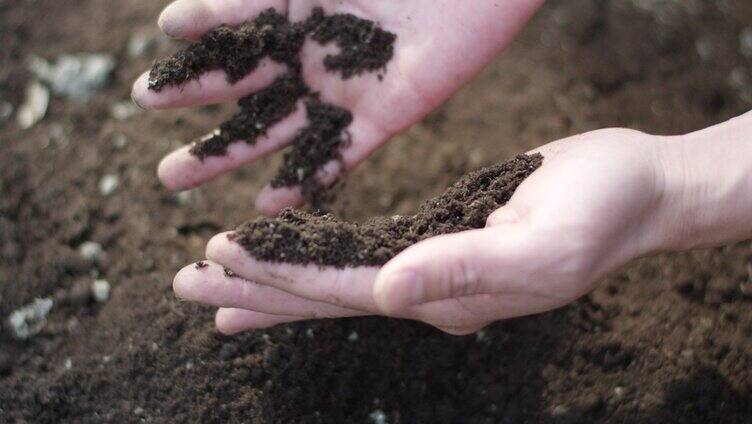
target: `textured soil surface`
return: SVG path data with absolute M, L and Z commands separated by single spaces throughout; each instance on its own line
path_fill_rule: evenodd
M 509 201 L 519 185 L 542 164 L 543 156 L 537 155 L 521 155 L 510 161 L 470 173 L 441 195 L 425 202 L 415 215 L 372 218 L 361 224 L 341 221 L 331 214 L 320 216 L 288 209 L 275 219 L 259 218 L 239 226 L 231 237 L 256 258 L 267 261 L 340 267 L 353 266 L 374 266 L 383 265 L 406 248 L 427 238 L 485 227 L 488 216 Z
M 53 97 L 46 119 L 27 131 L 0 112 L 0 417 L 6 422 L 222 422 L 289 423 L 375 422 L 380 416 L 390 423 L 451 422 L 488 423 L 545 422 L 743 423 L 752 421 L 752 245 L 748 242 L 725 248 L 662 256 L 637 262 L 603 280 L 593 293 L 569 307 L 544 315 L 498 323 L 471 337 L 450 337 L 420 324 L 373 318 L 304 323 L 232 337 L 220 336 L 213 328 L 211 309 L 177 301 L 171 291 L 171 278 L 181 266 L 202 258 L 205 243 L 212 235 L 253 218 L 252 197 L 274 174 L 280 158 L 253 165 L 187 195 L 175 196 L 159 186 L 154 173 L 160 157 L 232 116 L 234 105 L 142 114 L 118 121 L 110 112 L 112 106 L 129 100 L 130 83 L 157 58 L 178 50 L 175 42 L 157 36 L 156 17 L 166 1 L 128 0 L 0 0 L 0 101 L 19 109 L 29 75 L 25 65 L 32 54 L 52 60 L 61 53 L 111 52 L 119 62 L 113 83 L 86 104 Z M 552 0 L 501 58 L 440 110 L 380 151 L 350 177 L 336 207 L 347 219 L 362 222 L 373 216 L 407 215 L 467 173 L 502 161 L 548 141 L 600 127 L 622 126 L 663 134 L 685 133 L 726 119 L 752 108 L 752 48 L 744 48 L 742 33 L 752 20 L 752 4 L 745 0 L 679 2 Z M 38 297 L 55 299 L 43 331 L 26 342 L 15 341 L 5 324 L 8 315 Z M 107 279 L 113 288 L 108 302 L 98 303 L 88 298 L 87 289 L 95 279 Z M 106 254 L 96 261 L 83 260 L 77 249 L 88 240 L 101 244 Z M 132 36 L 156 37 L 146 54 L 130 56 Z M 105 175 L 116 175 L 120 183 L 113 194 L 104 197 L 97 186 Z

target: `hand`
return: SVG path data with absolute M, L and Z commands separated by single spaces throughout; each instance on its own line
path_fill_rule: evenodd
M 349 129 L 353 142 L 342 154 L 344 171 L 351 170 L 388 139 L 417 122 L 477 74 L 508 44 L 540 6 L 544 0 L 480 0 L 468 2 L 429 0 L 336 1 L 328 0 L 178 0 L 166 8 L 160 18 L 160 26 L 169 36 L 196 39 L 220 24 L 236 24 L 252 19 L 265 9 L 272 7 L 296 20 L 304 20 L 315 6 L 322 6 L 327 13 L 350 13 L 375 21 L 398 36 L 393 57 L 381 82 L 373 73 L 343 81 L 338 75 L 324 70 L 323 59 L 329 48 L 307 40 L 302 53 L 303 77 L 312 89 L 321 93 L 322 100 L 350 110 L 355 118 Z M 195 187 L 243 165 L 251 163 L 285 147 L 305 123 L 305 112 L 299 107 L 297 112 L 273 127 L 252 146 L 245 143 L 233 143 L 225 157 L 211 157 L 202 162 L 189 153 L 189 147 L 181 148 L 165 158 L 159 168 L 159 177 L 167 187 L 177 190 Z M 268 85 L 285 70 L 285 66 L 266 59 L 256 71 L 234 85 L 228 83 L 222 71 L 210 72 L 182 87 L 167 87 L 158 93 L 147 90 L 148 74 L 141 75 L 133 87 L 133 100 L 145 109 L 173 108 L 229 101 L 246 96 Z M 257 207 L 263 214 L 274 215 L 285 207 L 301 205 L 303 199 L 299 188 L 273 189 L 267 185 L 257 197 Z
M 428 239 L 407 249 L 380 269 L 367 267 L 339 269 L 266 263 L 255 260 L 241 247 L 221 234 L 211 240 L 207 248 L 209 267 L 199 270 L 192 266 L 186 267 L 176 276 L 174 288 L 180 298 L 220 307 L 215 323 L 222 332 L 231 333 L 311 318 L 329 318 L 379 314 L 423 321 L 453 334 L 468 334 L 496 320 L 543 312 L 562 306 L 589 292 L 600 277 L 632 259 L 664 249 L 666 209 L 664 191 L 666 180 L 662 152 L 672 137 L 657 137 L 630 130 L 613 129 L 593 132 L 552 143 L 537 150 L 544 155 L 544 164 L 521 185 L 509 203 L 489 216 L 486 228 Z M 229 268 L 243 278 L 227 278 L 221 266 Z

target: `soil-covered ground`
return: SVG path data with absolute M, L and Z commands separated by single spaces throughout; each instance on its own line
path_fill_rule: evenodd
M 752 244 L 644 259 L 607 278 L 595 292 L 571 306 L 545 315 L 498 323 L 471 337 L 451 337 L 418 323 L 372 318 L 298 324 L 229 338 L 213 330 L 211 309 L 177 301 L 171 293 L 171 276 L 183 265 L 201 258 L 208 237 L 253 217 L 253 195 L 276 173 L 277 157 L 179 197 L 168 192 L 156 181 L 155 168 L 161 156 L 233 115 L 234 105 L 155 113 L 122 114 L 132 80 L 156 58 L 175 52 L 179 44 L 159 36 L 154 22 L 165 1 L 129 0 L 0 0 L 0 319 L 0 416 L 3 422 L 474 422 L 752 422 Z M 426 120 L 388 145 L 350 177 L 335 209 L 348 219 L 361 220 L 377 215 L 409 214 L 469 171 L 501 162 L 547 141 L 600 127 L 623 126 L 664 134 L 692 131 L 742 113 L 752 106 L 752 3 L 747 1 L 551 0 L 511 48 L 474 82 Z M 86 103 L 53 97 L 46 118 L 25 131 L 5 111 L 20 108 L 30 76 L 27 65 L 33 55 L 48 59 L 77 52 L 110 52 L 118 62 L 112 83 Z M 15 340 L 5 319 L 37 298 L 53 298 L 54 304 L 42 332 L 26 341 Z M 109 281 L 113 292 L 104 304 L 89 298 L 88 287 L 97 279 Z M 83 260 L 79 250 L 85 242 L 100 243 L 105 253 L 96 260 Z M 120 183 L 106 196 L 99 184 L 114 180 Z

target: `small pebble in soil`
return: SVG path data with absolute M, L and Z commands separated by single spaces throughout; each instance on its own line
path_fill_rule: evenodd
M 99 183 L 99 189 L 100 193 L 104 196 L 109 196 L 113 194 L 119 185 L 119 180 L 118 176 L 112 174 L 108 174 L 101 179 Z
M 309 339 L 313 339 L 315 335 L 313 329 L 309 328 L 306 331 L 306 335 Z
M 126 135 L 121 133 L 115 133 L 112 137 L 112 143 L 114 148 L 120 150 L 124 148 L 125 148 L 128 143 L 128 139 Z
M 106 303 L 110 296 L 111 287 L 108 281 L 104 280 L 95 280 L 91 287 L 91 293 L 94 300 L 100 303 Z
M 359 336 L 357 332 L 354 331 L 349 334 L 348 339 L 349 342 L 356 342 L 359 340 Z
M 613 392 L 614 396 L 618 398 L 622 398 L 626 393 L 626 389 L 624 387 L 618 386 L 614 388 Z
M 8 119 L 12 114 L 13 113 L 14 109 L 13 105 L 9 102 L 5 101 L 0 101 L 0 121 L 3 121 Z
M 48 89 L 37 81 L 33 80 L 27 87 L 24 102 L 19 109 L 16 118 L 18 125 L 23 129 L 28 129 L 32 127 L 38 122 L 42 120 L 46 114 L 49 103 L 50 94 Z
M 369 414 L 369 420 L 374 424 L 386 424 L 388 423 L 387 416 L 385 412 L 381 410 L 375 410 Z
M 141 407 L 137 407 L 133 410 L 133 414 L 136 416 L 141 416 L 145 415 L 145 410 Z
M 129 119 L 139 114 L 142 110 L 131 101 L 125 101 L 114 103 L 110 108 L 110 114 L 112 118 L 118 121 L 124 121 Z
M 735 67 L 729 75 L 728 80 L 730 86 L 735 89 L 742 89 L 746 87 L 750 84 L 750 78 L 748 73 L 746 69 L 742 67 Z
M 77 249 L 80 256 L 85 260 L 93 262 L 97 262 L 103 259 L 105 253 L 103 248 L 101 244 L 92 241 L 88 241 L 81 244 Z
M 743 55 L 747 57 L 752 57 L 752 25 L 751 27 L 747 27 L 742 30 L 740 34 L 740 50 Z
M 26 340 L 38 334 L 44 327 L 46 323 L 46 318 L 53 306 L 53 300 L 50 298 L 40 298 L 31 303 L 12 312 L 8 319 L 9 326 L 15 338 L 21 340 Z
M 72 369 L 72 365 L 73 365 L 71 358 L 66 358 L 63 364 L 63 368 L 66 370 L 68 370 Z
M 144 34 L 133 34 L 130 38 L 127 45 L 127 52 L 130 57 L 137 57 L 142 56 L 148 52 L 156 43 L 156 39 L 148 36 Z
M 191 204 L 192 202 L 193 194 L 192 196 L 193 191 L 183 191 L 181 192 L 176 194 L 175 197 L 177 202 L 179 206 L 187 206 Z
M 563 405 L 556 405 L 552 410 L 551 415 L 554 417 L 562 417 L 568 414 L 570 409 Z
M 96 91 L 102 88 L 109 82 L 110 76 L 116 65 L 115 59 L 110 54 L 76 54 L 60 56 L 53 64 L 40 57 L 32 57 L 29 66 L 33 74 L 40 80 L 48 84 L 55 95 L 82 101 L 90 99 Z

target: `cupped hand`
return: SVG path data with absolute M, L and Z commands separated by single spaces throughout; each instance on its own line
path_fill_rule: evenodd
M 177 0 L 165 9 L 160 18 L 160 26 L 169 36 L 196 40 L 211 29 L 222 24 L 238 24 L 256 17 L 260 12 L 271 7 L 297 21 L 306 19 L 313 8 L 320 5 L 328 14 L 348 13 L 377 22 L 386 30 L 397 34 L 394 56 L 381 80 L 376 74 L 366 74 L 346 80 L 324 68 L 323 59 L 332 48 L 307 41 L 301 54 L 303 78 L 313 91 L 319 92 L 322 100 L 350 110 L 355 118 L 348 130 L 353 141 L 342 154 L 342 161 L 325 166 L 330 179 L 355 167 L 388 139 L 417 122 L 482 70 L 514 37 L 540 6 L 544 0 L 480 0 L 476 1 L 420 0 L 343 1 L 323 0 Z M 213 157 L 200 161 L 189 153 L 190 147 L 184 147 L 167 156 L 159 167 L 159 177 L 167 187 L 177 190 L 192 188 L 244 165 L 250 164 L 288 145 L 305 122 L 305 112 L 299 107 L 297 112 L 274 126 L 253 145 L 234 143 L 225 157 Z M 246 96 L 267 86 L 286 69 L 284 65 L 266 59 L 257 70 L 235 84 L 229 84 L 222 70 L 210 72 L 180 87 L 166 87 L 159 93 L 148 91 L 148 74 L 141 75 L 133 87 L 133 100 L 146 110 L 193 106 L 234 100 Z M 256 206 L 263 214 L 272 215 L 284 208 L 302 204 L 300 188 L 273 189 L 267 185 L 258 196 Z M 328 185 L 334 181 L 321 181 Z
M 339 269 L 260 262 L 222 233 L 209 242 L 206 254 L 210 261 L 207 268 L 186 267 L 177 276 L 174 283 L 175 292 L 180 298 L 220 307 L 215 323 L 222 332 L 231 333 L 305 319 L 346 317 L 376 314 L 422 321 L 453 334 L 468 334 L 496 320 L 543 312 L 565 305 L 590 291 L 599 278 L 630 260 L 662 249 L 663 235 L 659 229 L 665 227 L 664 165 L 660 152 L 669 138 L 652 136 L 631 130 L 613 129 L 598 131 L 551 143 L 537 150 L 544 155 L 544 165 L 523 182 L 508 204 L 494 212 L 488 219 L 486 228 L 428 239 L 404 251 L 380 269 L 367 267 Z M 237 276 L 227 277 L 222 267 L 230 268 Z

